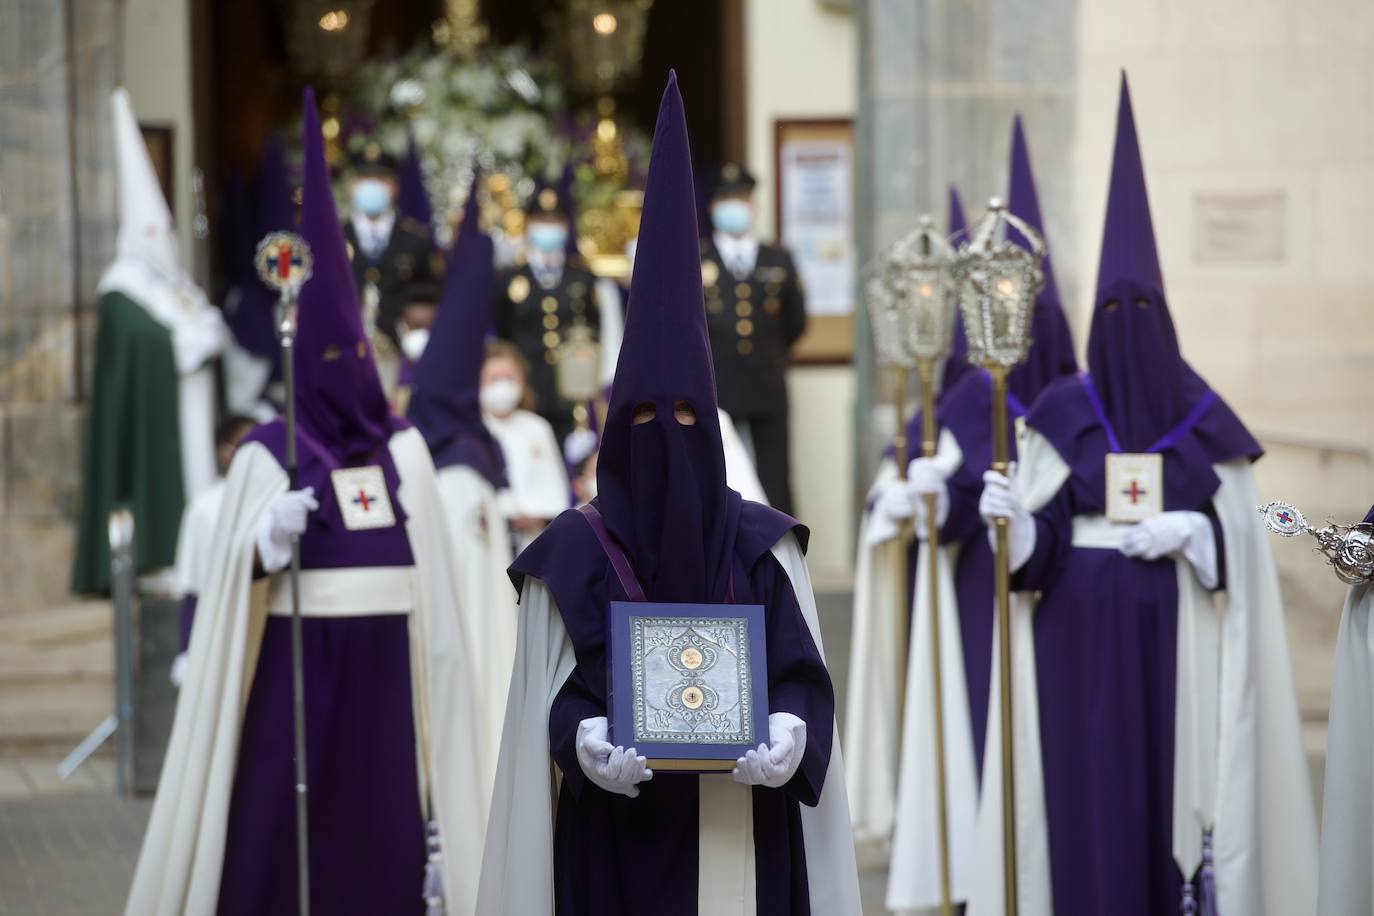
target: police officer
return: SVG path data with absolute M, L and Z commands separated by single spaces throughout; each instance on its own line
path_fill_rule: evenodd
M 570 261 L 566 252 L 570 229 L 570 208 L 553 187 L 542 187 L 532 196 L 525 209 L 526 263 L 502 272 L 496 283 L 493 319 L 497 336 L 512 343 L 530 365 L 529 387 L 535 398 L 535 410 L 551 424 L 561 446 L 574 428 L 573 403 L 560 397 L 557 386 L 557 368 L 562 344 L 576 328 L 585 328 L 595 338 L 601 329 L 595 275 Z
M 771 504 L 785 513 L 792 513 L 788 444 L 789 440 L 788 400 L 784 376 L 787 352 L 805 330 L 806 316 L 803 287 L 789 252 L 783 247 L 761 242 L 755 233 L 752 194 L 756 180 L 741 166 L 730 162 L 722 167 L 708 203 L 713 234 L 702 242 L 701 269 L 720 407 L 732 417 L 746 442 L 751 442 L 759 478 Z
M 395 159 L 383 153 L 379 145 L 371 142 L 364 150 L 347 185 L 350 210 L 344 229 L 365 321 L 375 323 L 374 343 L 380 364 L 395 360 L 401 351 L 402 315 L 406 302 L 406 288 L 415 282 L 432 282 L 443 270 L 442 256 L 432 246 L 429 228 L 414 220 L 399 215 L 395 207 L 398 187 Z

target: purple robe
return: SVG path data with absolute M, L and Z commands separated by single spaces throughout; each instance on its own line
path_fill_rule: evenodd
M 302 620 L 310 829 L 309 838 L 312 912 L 421 913 L 426 850 L 415 754 L 407 615 L 381 614 L 375 616 L 307 617 Z M 230 804 L 219 904 L 219 914 L 293 914 L 297 912 L 296 833 L 289 617 L 268 615 L 242 725 L 237 770 Z M 398 479 L 392 466 L 387 477 L 389 499 L 399 515 L 397 527 L 350 532 L 314 513 L 302 542 L 302 569 L 414 565 L 397 497 Z M 279 420 L 258 429 L 250 438 L 267 446 L 284 467 L 282 426 Z M 316 490 L 322 506 L 335 501 L 332 489 Z M 301 456 L 303 469 L 317 466 L 304 447 Z
M 1028 425 L 1046 438 L 1070 468 L 1070 476 L 1057 495 L 1035 514 L 1037 539 L 1033 555 L 1016 577 L 1015 589 L 1042 592 L 1034 617 L 1042 754 L 1055 912 L 1061 916 L 1110 913 L 1128 916 L 1178 912 L 1182 877 L 1172 855 L 1176 650 L 1178 607 L 1176 560 L 1130 558 L 1116 550 L 1072 546 L 1073 518 L 1105 512 L 1105 461 L 1109 436 L 1091 403 L 1083 379 L 1071 377 L 1050 385 L 1032 410 Z M 1163 451 L 1165 511 L 1192 510 L 1209 516 L 1217 542 L 1218 590 L 1225 587 L 1221 530 L 1210 501 L 1219 484 L 1212 465 L 1259 454 L 1259 446 L 1219 398 L 1201 418 Z M 1192 375 L 1189 387 L 1194 404 L 1208 392 L 1204 382 Z
M 527 574 L 541 579 L 549 586 L 575 649 L 577 664 L 552 705 L 549 722 L 551 752 L 563 775 L 554 833 L 556 912 L 562 916 L 610 916 L 651 911 L 662 916 L 693 916 L 697 913 L 698 779 L 731 777 L 657 772 L 634 799 L 609 793 L 589 782 L 576 759 L 575 736 L 582 719 L 607 715 L 606 623 L 610 601 L 627 599 L 606 556 L 581 512 L 569 511 L 560 515 L 511 567 L 518 585 Z M 765 605 L 770 712 L 789 711 L 807 723 L 807 745 L 802 763 L 789 783 L 780 789 L 752 788 L 758 913 L 807 915 L 811 911 L 799 804 L 815 805 L 823 788 L 833 731 L 834 697 L 828 672 L 812 639 L 788 578 L 769 550 L 790 529 L 805 543 L 805 528 L 771 508 L 744 501 L 732 492 L 726 509 L 736 601 Z

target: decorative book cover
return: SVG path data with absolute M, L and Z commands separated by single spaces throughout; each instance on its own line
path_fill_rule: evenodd
M 763 606 L 615 601 L 610 608 L 609 737 L 612 744 L 635 748 L 656 769 L 703 772 L 731 770 L 737 758 L 767 739 L 767 665 Z

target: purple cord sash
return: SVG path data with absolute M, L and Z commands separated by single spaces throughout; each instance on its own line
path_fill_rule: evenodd
M 1218 399 L 1215 391 L 1209 389 L 1193 406 L 1182 420 L 1144 451 L 1148 453 L 1161 452 L 1173 446 L 1197 424 Z M 1080 378 L 1089 401 L 1107 436 L 1109 452 L 1120 453 L 1124 451 L 1107 417 L 1099 395 L 1089 373 L 1080 373 Z
M 606 526 L 604 518 L 591 502 L 580 506 L 579 510 L 593 531 L 600 545 L 610 561 L 619 581 L 629 600 L 635 602 L 643 602 L 648 600 L 625 553 L 613 539 Z M 734 578 L 732 569 L 729 575 L 724 604 L 734 604 Z

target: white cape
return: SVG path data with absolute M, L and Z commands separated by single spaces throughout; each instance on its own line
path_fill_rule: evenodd
M 252 581 L 256 527 L 275 496 L 287 488 L 286 475 L 269 451 L 254 442 L 241 447 L 231 466 L 211 564 L 192 635 L 189 668 L 179 698 L 164 767 L 126 908 L 127 916 L 213 915 L 217 904 L 243 710 L 247 701 L 266 615 L 269 580 Z M 411 428 L 393 436 L 389 447 L 402 483 L 397 494 L 408 517 L 407 532 L 414 557 L 416 607 L 409 616 L 418 741 L 430 750 L 421 773 L 433 775 L 428 788 L 444 845 L 444 872 L 449 916 L 467 916 L 474 912 L 474 864 L 480 858 L 488 795 L 472 776 L 480 770 L 471 742 L 476 720 L 471 707 L 478 686 L 471 681 L 473 642 L 459 613 L 460 590 L 449 561 L 453 553 L 446 524 L 435 510 L 441 504 L 432 463 L 422 437 Z
M 548 736 L 548 717 L 552 702 L 575 665 L 574 651 L 551 595 L 542 581 L 527 578 L 520 604 L 520 629 L 497 778 L 478 895 L 478 911 L 486 916 L 550 914 L 554 912 L 553 835 L 557 773 L 551 759 Z M 861 916 L 861 907 L 839 737 L 836 730 L 826 781 L 817 808 L 801 807 L 812 913 L 830 916 Z M 705 896 L 706 888 L 725 884 L 706 879 L 727 870 L 735 888 L 752 881 L 752 842 L 747 817 L 734 817 L 728 826 L 715 818 L 703 819 L 702 837 L 710 833 L 710 842 L 702 844 L 699 909 L 702 916 L 722 914 L 720 899 Z M 811 634 L 823 656 L 818 617 L 806 564 L 793 534 L 789 533 L 771 551 L 788 575 Z M 703 777 L 702 805 L 714 814 L 730 813 L 713 803 L 714 797 L 744 788 L 724 777 Z M 754 914 L 754 900 L 746 894 L 737 912 Z M 719 780 L 720 793 L 708 789 L 708 779 Z M 736 857 L 720 854 L 721 847 L 740 851 Z M 750 806 L 734 803 L 733 810 L 747 812 Z
M 967 900 L 972 871 L 978 798 L 978 785 L 961 634 L 961 621 L 952 572 L 958 547 L 941 547 L 932 568 L 930 550 L 918 551 L 908 662 L 901 752 L 898 762 L 897 794 L 886 907 L 897 912 L 938 907 L 941 903 L 941 871 L 943 852 L 940 847 L 933 692 L 931 574 L 938 582 L 946 810 L 949 847 L 950 898 L 955 904 Z M 953 435 L 942 432 L 935 459 L 947 480 L 961 466 L 964 458 Z
M 1371 615 L 1374 611 L 1374 582 L 1350 588 L 1338 631 L 1329 720 L 1321 846 L 1321 866 L 1318 912 L 1326 916 L 1352 916 L 1374 913 L 1374 758 L 1374 630 L 1371 626 Z
M 511 560 L 510 539 L 505 519 L 498 506 L 496 491 L 484 477 L 468 466 L 454 465 L 438 471 L 438 487 L 451 534 L 453 553 L 449 559 L 461 591 L 459 609 L 471 638 L 473 679 L 479 685 L 475 711 L 479 717 L 472 742 L 483 764 L 477 782 L 485 787 L 493 784 L 505 713 L 505 699 L 509 686 L 516 641 L 516 603 L 507 573 Z
M 1179 559 L 1179 605 L 1175 726 L 1174 856 L 1187 875 L 1198 866 L 1203 825 L 1214 822 L 1215 866 L 1219 913 L 1261 916 L 1314 913 L 1317 883 L 1316 828 L 1275 568 L 1254 508 L 1259 502 L 1249 461 L 1242 459 L 1214 467 L 1222 483 L 1212 502 L 1223 527 L 1227 592 L 1213 603 L 1184 560 Z M 1018 592 L 1013 603 L 1014 750 L 1019 901 L 1022 916 L 1051 916 L 1053 911 L 1038 721 L 1039 709 L 1032 624 L 1035 596 Z M 1000 693 L 994 664 L 976 852 L 977 873 L 968 916 L 994 916 L 1003 912 L 1002 886 Z M 1031 512 L 1045 506 L 1068 480 L 1069 468 L 1043 437 L 1031 430 L 1022 444 L 1018 482 Z M 1087 520 L 1081 538 L 1083 546 L 1103 546 L 1123 528 Z M 1081 543 L 1077 519 L 1074 543 Z M 994 633 L 994 660 L 1000 634 Z

